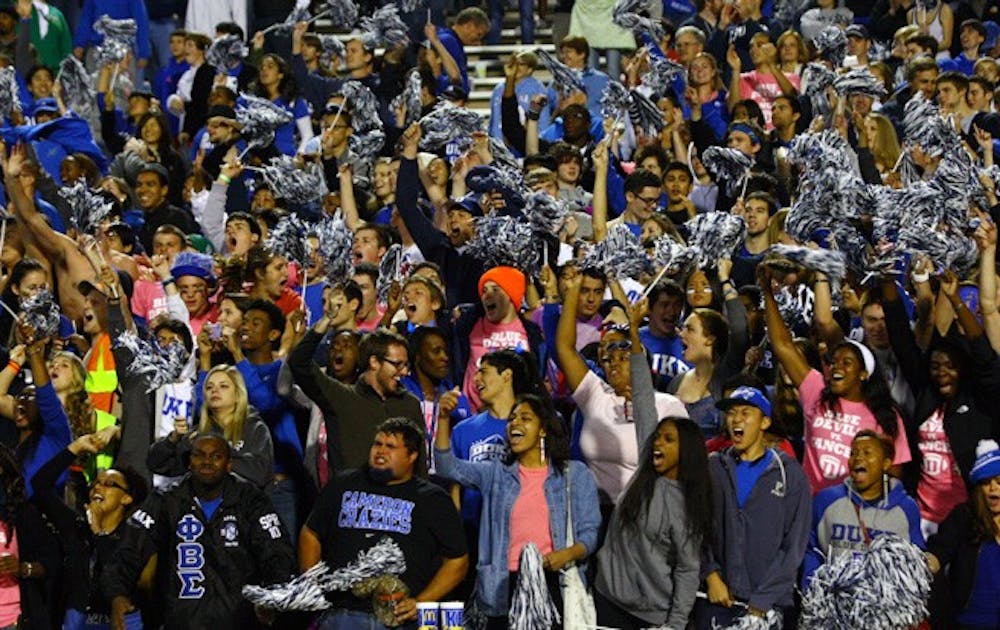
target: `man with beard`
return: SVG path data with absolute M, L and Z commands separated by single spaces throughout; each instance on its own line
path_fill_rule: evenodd
M 523 273 L 514 267 L 498 266 L 490 269 L 481 276 L 478 283 L 479 299 L 475 306 L 465 309 L 455 324 L 454 338 L 457 344 L 455 359 L 458 367 L 465 369 L 462 378 L 463 386 L 462 390 L 471 403 L 474 410 L 478 410 L 481 403 L 474 380 L 479 361 L 486 353 L 497 350 L 510 349 L 520 352 L 532 351 L 537 358 L 543 356 L 544 340 L 540 326 L 521 316 L 520 309 L 525 296 L 526 279 Z
M 365 336 L 359 346 L 359 365 L 363 370 L 356 383 L 348 386 L 326 374 L 314 359 L 317 347 L 331 325 L 331 315 L 326 313 L 305 335 L 288 356 L 287 362 L 295 382 L 323 413 L 327 432 L 328 461 L 332 470 L 361 467 L 368 458 L 367 438 L 378 424 L 389 417 L 405 417 L 420 427 L 424 420 L 419 401 L 401 386 L 400 381 L 409 371 L 407 341 L 395 332 L 379 329 Z
M 769 246 L 768 229 L 770 216 L 777 210 L 778 203 L 773 196 L 765 192 L 758 191 L 747 195 L 746 199 L 742 205 L 742 215 L 747 227 L 747 237 L 733 256 L 732 283 L 733 288 L 755 283 L 756 268 Z M 734 214 L 738 211 L 739 204 L 734 209 Z
M 332 568 L 344 567 L 385 537 L 391 538 L 402 550 L 407 569 L 400 577 L 406 588 L 402 592 L 386 593 L 376 592 L 374 597 L 360 598 L 346 592 L 329 595 L 333 607 L 318 620 L 321 630 L 350 630 L 361 627 L 384 627 L 386 615 L 393 618 L 389 625 L 397 626 L 417 618 L 417 603 L 442 601 L 464 577 L 468 567 L 468 556 L 460 519 L 454 505 L 445 491 L 420 477 L 426 447 L 422 431 L 405 418 L 390 418 L 377 427 L 365 465 L 337 474 L 325 488 L 301 532 L 299 548 L 299 568 L 306 570 L 323 560 Z M 373 601 L 385 605 L 385 610 L 375 611 Z
M 231 475 L 231 447 L 222 436 L 203 433 L 194 439 L 190 459 L 190 473 L 176 486 L 153 495 L 131 516 L 114 562 L 107 567 L 102 578 L 102 592 L 111 602 L 112 628 L 124 628 L 124 614 L 135 609 L 132 600 L 140 573 L 154 553 L 159 557 L 158 570 L 163 588 L 157 591 L 156 604 L 163 614 L 165 628 L 211 628 L 215 630 L 256 627 L 253 608 L 241 595 L 244 584 L 271 584 L 287 581 L 295 572 L 294 553 L 279 519 L 266 496 L 251 483 L 242 481 Z

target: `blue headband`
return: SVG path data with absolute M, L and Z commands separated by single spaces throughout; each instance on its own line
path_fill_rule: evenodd
M 760 144 L 760 140 L 756 132 L 748 125 L 744 123 L 734 123 L 730 128 L 730 132 L 736 131 L 740 131 L 748 135 L 754 144 Z

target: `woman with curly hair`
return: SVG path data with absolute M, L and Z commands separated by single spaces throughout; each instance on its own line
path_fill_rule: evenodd
M 298 89 L 293 75 L 287 61 L 276 54 L 265 54 L 259 63 L 259 76 L 255 88 L 256 95 L 265 98 L 293 115 L 295 123 L 288 123 L 276 129 L 274 147 L 283 154 L 292 156 L 296 154 L 297 147 L 302 148 L 314 135 L 307 102 L 298 95 Z M 300 138 L 297 146 L 295 142 L 296 130 Z

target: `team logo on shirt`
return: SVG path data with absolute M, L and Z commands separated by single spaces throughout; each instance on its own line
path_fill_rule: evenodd
M 351 529 L 367 529 L 405 534 L 410 533 L 412 525 L 412 512 L 416 503 L 407 500 L 350 490 L 343 493 L 338 523 L 339 527 Z
M 202 585 L 205 578 L 203 571 L 204 563 L 204 547 L 197 541 L 204 531 L 204 526 L 200 520 L 191 514 L 187 514 L 177 523 L 176 534 L 183 541 L 177 544 L 177 573 L 181 586 L 178 596 L 181 599 L 199 599 L 204 595 L 205 591 Z
M 224 547 L 235 547 L 239 546 L 239 529 L 235 520 L 235 516 L 231 515 L 227 515 L 220 531 L 220 536 L 224 542 Z

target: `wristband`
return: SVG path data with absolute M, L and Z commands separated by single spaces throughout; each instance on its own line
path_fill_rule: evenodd
M 830 283 L 828 279 L 823 278 L 819 278 L 814 281 L 814 284 L 818 284 L 823 283 L 828 284 Z
M 231 184 L 232 179 L 224 174 L 220 173 L 217 178 L 217 182 L 221 183 L 227 186 Z
M 529 109 L 526 116 L 528 120 L 537 121 L 540 119 L 541 111 L 534 111 L 533 109 Z
M 21 369 L 21 365 L 16 362 L 12 360 L 11 359 L 8 363 L 7 367 L 13 370 L 15 374 L 19 373 Z
M 161 285 L 165 288 L 169 285 L 175 283 L 175 278 L 171 276 L 161 281 Z
M 916 272 L 911 273 L 911 278 L 914 283 L 925 283 L 929 281 L 930 276 L 931 275 L 927 272 L 918 273 Z

